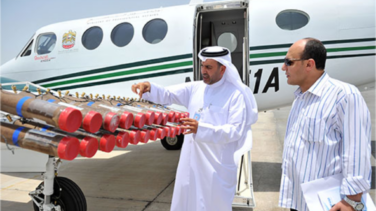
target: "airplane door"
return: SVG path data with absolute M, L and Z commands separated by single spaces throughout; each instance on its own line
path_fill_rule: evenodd
M 197 6 L 196 10 L 194 34 L 194 50 L 193 54 L 194 72 L 193 80 L 202 80 L 201 68 L 200 61 L 197 55 L 201 49 L 210 46 L 220 46 L 228 48 L 231 52 L 232 62 L 236 67 L 243 83 L 249 86 L 249 46 L 248 39 L 249 35 L 248 28 L 249 24 L 248 17 L 248 1 L 235 2 L 231 1 L 232 2 L 211 3 L 201 4 Z M 234 199 L 232 205 L 234 207 L 243 207 L 252 208 L 256 206 L 253 190 L 251 152 L 249 151 L 245 154 L 244 154 L 238 167 L 238 180 Z
M 200 69 L 200 62 L 197 56 L 200 50 L 209 46 L 220 46 L 228 48 L 231 52 L 232 61 L 238 70 L 240 77 L 246 85 L 249 85 L 249 79 L 248 74 L 249 68 L 248 19 L 248 2 L 223 2 L 225 3 L 207 4 L 198 5 L 196 11 L 194 37 L 194 80 L 202 80 L 202 77 Z

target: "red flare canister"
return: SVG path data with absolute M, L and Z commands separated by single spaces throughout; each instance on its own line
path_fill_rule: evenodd
M 178 126 L 180 125 L 176 126 L 176 129 L 177 133 L 175 134 L 180 135 L 182 132 L 182 130 L 180 126 Z
M 105 133 L 98 132 L 94 134 L 91 134 L 84 131 L 79 130 L 74 133 L 78 134 L 92 137 L 96 139 L 98 143 L 98 148 L 100 151 L 107 152 L 111 152 L 114 148 L 116 143 L 116 139 L 114 135 Z
M 141 138 L 140 142 L 143 143 L 147 143 L 149 141 L 150 137 L 150 130 L 144 130 L 140 131 L 141 133 Z
M 80 111 L 76 109 L 46 102 L 41 100 L 35 99 L 29 96 L 24 96 L 1 90 L 1 109 L 6 112 L 22 117 L 31 119 L 35 118 L 66 131 L 70 132 L 74 132 L 80 127 L 82 119 L 82 115 Z
M 79 151 L 79 143 L 78 139 L 74 137 L 64 136 L 56 134 L 18 126 L 7 123 L 1 122 L 1 142 L 27 149 L 54 156 L 67 160 L 73 160 L 78 155 Z
M 120 120 L 119 127 L 126 129 L 129 129 L 132 125 L 134 117 L 132 113 L 128 112 L 123 112 L 121 115 Z
M 176 136 L 177 132 L 176 127 L 172 127 L 168 126 L 170 132 L 169 133 L 167 136 L 172 138 Z
M 42 95 L 43 99 L 48 99 L 57 101 L 58 104 L 63 104 L 67 106 L 75 106 L 81 108 L 84 113 L 91 110 L 98 113 L 102 116 L 102 121 L 98 121 L 98 116 L 95 122 L 90 124 L 95 124 L 96 131 L 92 130 L 88 130 L 88 127 L 83 123 L 83 128 L 87 131 L 93 133 L 97 132 L 101 127 L 106 130 L 111 132 L 115 132 L 116 128 L 119 126 L 121 118 L 122 112 L 117 112 L 107 108 L 98 107 L 98 103 L 90 102 L 86 99 L 82 99 L 67 95 L 60 99 L 49 93 Z M 122 120 L 126 122 L 129 121 L 127 115 L 124 115 Z M 127 123 L 123 123 L 123 125 L 127 125 Z M 63 101 L 65 102 L 58 102 Z
M 60 135 L 74 137 L 78 139 L 80 143 L 80 147 L 79 154 L 84 157 L 89 157 L 89 158 L 93 157 L 96 153 L 98 149 L 98 141 L 94 138 L 90 136 L 86 136 L 74 133 L 69 133 L 50 126 L 35 122 L 31 121 L 25 122 L 21 122 L 20 120 L 16 120 L 12 123 L 15 125 L 26 127 L 32 129 L 36 129 L 41 131 L 50 132 Z
M 135 117 L 134 118 L 134 126 L 140 128 L 141 128 L 145 125 L 146 121 L 146 115 L 142 113 L 137 113 Z
M 81 111 L 83 117 L 81 127 L 82 128 L 87 131 L 93 133 L 97 132 L 100 129 L 102 120 L 102 115 L 99 113 L 90 109 L 78 107 L 72 104 L 69 104 L 61 101 L 61 99 L 55 96 L 51 93 L 46 93 L 42 95 L 37 96 L 31 93 L 26 91 L 23 91 L 18 94 L 21 95 L 26 96 L 30 96 L 34 98 L 46 101 L 50 103 L 53 103 L 68 107 L 71 107 L 77 109 Z
M 165 131 L 165 136 L 170 137 L 170 135 L 171 131 L 169 127 L 163 127 L 164 133 Z
M 176 114 L 174 111 L 170 111 L 168 114 L 168 121 L 171 122 L 175 122 Z
M 156 121 L 154 121 L 154 124 L 158 124 L 158 125 L 162 123 L 161 122 L 165 123 L 162 125 L 165 125 L 167 121 L 173 122 L 175 119 L 175 112 L 168 110 L 160 106 L 157 106 L 157 105 L 144 102 L 137 101 L 137 102 L 128 101 L 127 103 L 131 103 L 134 107 L 147 109 L 147 110 L 151 111 L 162 113 L 162 118 L 162 122 L 159 118 L 161 118 L 156 116 L 155 118 L 158 118 Z M 168 117 L 168 119 L 166 120 L 164 120 L 165 116 L 166 113 Z
M 166 134 L 165 130 L 162 128 L 154 128 L 151 130 L 155 131 L 156 135 L 157 133 L 157 138 L 161 139 L 165 138 Z
M 152 129 L 153 130 L 149 130 L 150 132 L 150 140 L 154 141 L 157 140 L 158 136 L 157 131 Z
M 126 105 L 122 105 L 124 106 L 119 106 L 123 109 L 128 110 L 126 111 L 131 111 L 140 113 L 144 113 L 146 116 L 146 120 L 145 124 L 150 125 L 152 125 L 154 122 L 155 116 L 155 112 L 147 109 L 145 108 L 132 106 Z M 141 128 L 144 126 L 142 124 L 142 127 L 139 127 L 135 125 L 136 127 Z
M 153 123 L 159 125 L 161 124 L 163 120 L 163 116 L 162 112 L 155 112 L 155 118 Z
M 138 132 L 139 134 L 137 137 L 132 140 L 131 141 L 130 143 L 134 145 L 137 145 L 142 139 L 145 135 L 145 132 L 144 134 L 140 133 L 143 131 L 137 130 L 131 130 L 136 133 Z
M 102 115 L 99 113 L 95 111 L 85 108 L 79 107 L 74 105 L 56 101 L 56 104 L 70 108 L 68 107 L 74 108 L 78 110 L 82 113 L 83 119 L 82 117 L 81 128 L 82 128 L 86 131 L 93 133 L 97 132 L 101 127 L 101 123 L 103 120 Z M 47 102 L 51 102 L 53 101 L 49 101 Z
M 95 127 L 99 129 L 98 130 L 94 132 L 88 130 L 84 128 L 87 131 L 93 133 L 97 132 L 100 129 L 98 128 L 102 128 L 105 130 L 112 132 L 114 132 L 119 125 L 120 123 L 120 115 L 115 112 L 110 111 L 105 109 L 103 109 L 96 107 L 92 106 L 94 107 L 89 106 L 88 103 L 76 102 L 72 101 L 71 103 L 72 103 L 76 106 L 81 107 L 87 109 L 91 109 L 96 112 L 100 114 L 102 117 L 101 121 L 98 120 L 100 119 L 97 119 Z
M 173 122 L 175 121 L 175 117 L 176 115 L 174 111 L 170 111 L 169 113 L 163 113 L 163 118 L 162 125 L 166 125 L 168 121 L 169 122 Z
M 85 116 L 84 114 L 84 118 L 82 124 L 82 128 L 86 131 L 93 133 L 97 132 L 100 128 L 102 124 L 103 119 L 101 114 L 95 111 L 94 111 L 90 110 L 92 111 L 87 112 Z
M 81 139 L 80 146 L 80 152 L 79 152 L 81 156 L 90 158 L 94 156 L 96 153 L 98 149 L 98 142 L 94 137 L 86 136 L 85 137 Z
M 99 143 L 99 150 L 103 151 L 104 152 L 111 152 L 114 148 L 116 143 L 116 139 L 114 135 L 110 134 L 102 134 L 104 135 L 100 136 Z
M 90 102 L 94 104 L 93 105 L 102 107 L 103 108 L 110 109 L 110 110 L 118 113 L 120 112 L 121 113 L 126 112 L 132 114 L 133 122 L 134 126 L 140 128 L 142 128 L 149 119 L 148 119 L 150 115 L 151 114 L 147 114 L 147 111 L 139 108 L 136 108 L 132 106 L 113 106 L 110 102 L 105 100 L 100 100 L 102 101 L 94 102 Z M 131 127 L 127 125 L 127 127 L 123 127 L 124 129 L 128 129 Z M 155 120 L 153 119 L 152 119 L 153 121 Z
M 129 139 L 130 137 L 129 143 L 134 145 L 138 144 L 141 138 L 141 132 L 138 130 L 131 130 L 133 131 L 129 131 Z
M 118 114 L 113 112 L 108 112 L 105 117 L 104 119 L 103 128 L 111 132 L 115 132 L 117 128 L 120 123 L 120 118 Z
M 162 114 L 163 118 L 161 125 L 166 125 L 167 124 L 169 116 L 168 118 L 168 114 L 164 113 Z
M 184 117 L 181 117 L 181 113 L 179 112 L 175 112 L 175 121 L 173 122 L 180 122 L 180 118 L 182 118 Z
M 48 99 L 48 97 L 44 96 L 43 100 L 47 100 L 47 102 L 54 103 L 60 105 L 77 109 L 81 112 L 83 117 L 81 127 L 86 131 L 93 133 L 97 132 L 101 127 L 103 119 L 101 114 L 96 111 L 95 111 L 90 108 L 80 107 L 73 104 L 64 103 L 57 100 L 52 99 Z M 55 96 L 51 95 L 49 96 L 53 96 L 51 98 Z M 78 104 L 80 103 L 75 103 Z
M 155 112 L 151 111 L 147 111 L 145 114 L 147 119 L 146 124 L 148 125 L 152 125 L 154 121 L 155 117 Z
M 154 112 L 152 113 L 144 112 L 144 113 L 139 111 L 135 111 L 128 107 L 124 107 L 126 106 L 117 108 L 118 109 L 120 108 L 123 112 L 127 112 L 132 114 L 135 117 L 133 118 L 134 126 L 135 126 L 139 128 L 142 128 L 146 123 L 147 125 L 150 121 L 154 121 Z M 131 126 L 128 127 L 124 129 L 127 129 Z
M 125 131 L 121 131 L 117 133 L 116 140 L 116 146 L 120 148 L 126 148 L 128 145 L 130 141 L 129 133 Z

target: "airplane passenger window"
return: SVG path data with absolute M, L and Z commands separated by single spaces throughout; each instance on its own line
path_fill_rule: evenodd
M 149 43 L 154 44 L 161 42 L 165 37 L 168 29 L 167 24 L 164 20 L 160 19 L 153 19 L 146 24 L 143 29 L 143 36 L 145 40 Z
M 309 16 L 305 12 L 297 10 L 284 10 L 277 15 L 276 19 L 276 23 L 281 29 L 286 30 L 296 30 L 301 28 L 308 24 L 309 20 Z
M 112 30 L 111 37 L 111 39 L 114 44 L 119 47 L 122 47 L 128 45 L 132 39 L 134 34 L 134 30 L 133 26 L 129 23 L 122 23 L 118 25 Z
M 42 34 L 38 36 L 37 43 L 37 52 L 39 55 L 46 54 L 50 53 L 54 48 L 56 43 L 56 35 L 53 33 L 49 33 L 45 34 Z
M 102 28 L 94 26 L 96 27 L 92 27 L 86 30 L 82 37 L 82 42 L 83 46 L 89 50 L 92 50 L 96 48 L 101 44 L 103 37 L 103 33 Z
M 233 34 L 229 32 L 225 32 L 220 35 L 218 39 L 218 45 L 224 47 L 228 48 L 232 53 L 236 48 L 237 46 L 237 40 L 234 34 Z

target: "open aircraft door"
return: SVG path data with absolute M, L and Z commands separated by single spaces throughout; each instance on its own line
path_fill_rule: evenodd
M 200 50 L 208 46 L 220 46 L 228 48 L 231 52 L 232 61 L 238 70 L 243 83 L 249 86 L 249 45 L 248 40 L 249 36 L 248 1 L 230 1 L 228 2 L 199 4 L 196 9 L 194 32 L 194 53 L 193 57 L 194 69 L 194 80 L 202 80 L 200 61 L 197 56 Z M 255 207 L 255 203 L 253 191 L 251 156 L 250 150 L 241 159 L 238 169 L 238 182 L 233 203 L 233 207 L 247 207 L 251 208 Z

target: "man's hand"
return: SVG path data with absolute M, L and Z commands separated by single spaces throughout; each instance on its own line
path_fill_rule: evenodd
M 183 133 L 185 135 L 193 133 L 195 134 L 197 133 L 198 125 L 198 121 L 194 119 L 190 118 L 183 118 L 179 119 L 184 123 L 181 123 L 184 125 L 180 128 L 187 129 L 189 130 Z
M 143 93 L 150 92 L 151 86 L 149 82 L 143 82 L 136 84 L 132 85 L 132 91 L 137 94 L 138 94 L 141 99 L 143 94 Z
M 336 210 L 343 211 L 355 211 L 354 208 L 345 201 L 343 200 L 342 200 L 339 202 L 328 211 L 338 211 Z M 347 199 L 348 198 L 351 200 L 359 202 L 361 201 L 362 193 L 358 193 L 360 194 L 352 195 L 347 195 Z
M 329 211 L 356 211 L 353 208 L 353 207 L 343 200 L 342 200 L 336 204 L 334 204 L 336 205 L 332 207 Z

